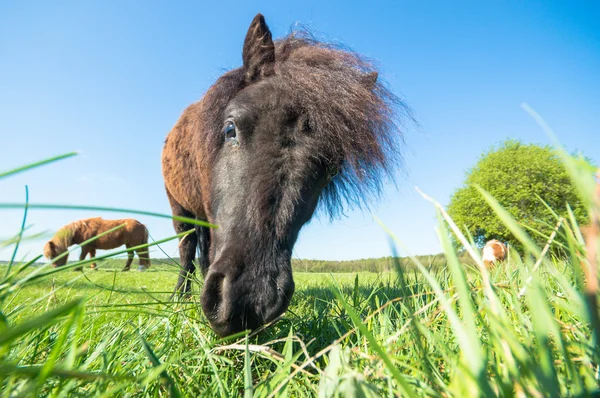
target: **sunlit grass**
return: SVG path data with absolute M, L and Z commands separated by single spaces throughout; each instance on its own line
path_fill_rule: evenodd
M 518 296 L 524 280 L 514 263 L 506 263 L 491 272 L 491 284 L 500 304 L 498 313 L 493 312 L 478 274 L 470 269 L 465 276 L 466 285 L 459 289 L 443 271 L 429 276 L 440 287 L 437 292 L 422 278 L 409 274 L 401 285 L 394 273 L 323 274 L 295 273 L 297 290 L 289 310 L 282 320 L 259 335 L 250 337 L 248 354 L 255 396 L 266 396 L 278 389 L 294 396 L 313 396 L 319 392 L 358 388 L 376 395 L 405 392 L 376 349 L 376 343 L 415 394 L 447 394 L 456 396 L 489 390 L 499 395 L 511 395 L 519 389 L 542 392 L 551 387 L 561 395 L 575 395 L 594 390 L 596 383 L 583 296 L 574 286 L 572 268 L 568 262 L 559 261 L 543 272 L 532 295 Z M 245 342 L 243 337 L 223 341 L 212 333 L 195 301 L 180 303 L 166 302 L 178 275 L 173 271 L 129 272 L 86 270 L 82 273 L 66 271 L 33 282 L 17 290 L 4 302 L 2 310 L 12 327 L 24 324 L 55 309 L 72 306 L 54 318 L 52 326 L 41 322 L 11 341 L 3 342 L 2 363 L 3 386 L 15 392 L 34 391 L 45 394 L 73 392 L 104 395 L 141 393 L 145 395 L 168 394 L 169 388 L 161 374 L 165 371 L 183 396 L 239 395 L 245 390 Z M 477 340 L 465 342 L 481 348 L 468 354 L 459 341 L 461 325 Z M 40 385 L 40 371 L 54 350 L 57 354 L 51 372 Z M 461 318 L 464 297 L 470 301 L 476 315 L 468 319 Z M 153 364 L 143 346 L 142 337 L 160 360 L 160 365 Z M 469 372 L 477 368 L 465 362 L 471 360 L 483 365 L 481 378 L 474 378 Z M 553 339 L 541 347 L 536 342 L 552 332 L 558 333 L 560 344 Z M 535 315 L 545 315 L 542 336 L 536 328 Z M 552 366 L 554 373 L 544 369 L 543 364 Z M 69 337 L 60 340 L 61 333 Z
M 440 219 L 438 233 L 446 254 L 442 265 L 434 267 L 413 257 L 410 268 L 402 260 L 394 271 L 375 273 L 295 273 L 296 291 L 286 316 L 260 333 L 244 333 L 223 340 L 213 333 L 199 307 L 198 293 L 202 282 L 198 281 L 191 300 L 179 302 L 168 301 L 177 277 L 178 265 L 173 261 L 145 272 L 118 273 L 121 264 L 111 255 L 99 260 L 100 271 L 73 272 L 79 261 L 57 269 L 20 261 L 0 268 L 0 386 L 2 396 L 295 396 L 585 396 L 598 393 L 598 362 L 596 290 L 590 290 L 590 275 L 595 275 L 596 262 L 588 260 L 579 228 L 571 219 L 559 222 L 565 256 L 557 259 L 528 239 L 529 232 L 506 214 L 492 197 L 481 192 L 525 249 L 525 253 L 512 252 L 508 260 L 489 271 L 482 264 L 478 252 L 433 199 Z M 568 166 L 587 193 L 594 181 L 583 177 L 575 161 Z M 459 259 L 449 236 L 464 246 Z M 5 247 L 15 247 L 22 234 L 17 234 Z M 591 197 L 588 202 L 592 213 L 599 210 Z

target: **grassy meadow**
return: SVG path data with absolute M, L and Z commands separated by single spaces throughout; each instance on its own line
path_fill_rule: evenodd
M 429 273 L 424 265 L 422 272 L 295 273 L 296 293 L 284 318 L 261 333 L 220 339 L 211 331 L 196 299 L 182 302 L 168 301 L 178 274 L 175 267 L 158 266 L 147 272 L 120 273 L 119 261 L 113 260 L 98 271 L 75 272 L 67 268 L 56 271 L 47 267 L 26 268 L 20 278 L 25 283 L 11 285 L 3 298 L 4 331 L 0 340 L 2 396 L 351 396 L 469 396 L 480 395 L 511 396 L 584 396 L 597 389 L 595 352 L 580 274 L 569 261 L 548 260 L 529 285 L 524 282 L 529 274 L 527 265 L 516 257 L 492 270 L 487 287 L 477 268 L 468 265 L 452 277 L 450 266 Z M 7 272 L 6 266 L 0 268 L 0 276 Z
M 336 273 L 301 272 L 322 270 L 323 263 L 295 262 L 296 291 L 289 308 L 279 321 L 253 333 L 245 332 L 222 340 L 211 331 L 197 301 L 203 281 L 197 280 L 192 300 L 169 300 L 179 269 L 175 262 L 155 266 L 146 272 L 119 273 L 123 260 L 100 259 L 98 271 L 89 270 L 89 260 L 57 268 L 35 265 L 39 257 L 26 262 L 12 261 L 0 267 L 0 397 L 233 397 L 363 397 L 430 396 L 456 397 L 479 396 L 520 397 L 600 396 L 598 365 L 600 361 L 599 338 L 597 254 L 594 247 L 599 235 L 589 234 L 587 248 L 575 220 L 557 217 L 556 235 L 549 235 L 546 247 L 537 247 L 529 237 L 526 226 L 518 223 L 482 189 L 481 193 L 522 245 L 523 252 L 511 251 L 508 259 L 491 270 L 486 269 L 470 236 L 464 236 L 438 203 L 432 200 L 440 220 L 438 232 L 445 256 L 365 261 L 377 272 L 339 272 L 358 265 L 339 265 Z M 569 170 L 595 218 L 600 212 L 600 193 L 591 174 L 564 154 Z M 16 251 L 23 229 L 2 245 Z M 402 252 L 411 252 L 390 234 Z M 24 209 L 24 227 L 28 209 L 37 206 L 29 203 Z M 77 265 L 84 265 L 84 272 L 72 271 Z

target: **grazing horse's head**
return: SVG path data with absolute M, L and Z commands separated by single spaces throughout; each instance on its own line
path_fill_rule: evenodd
M 57 232 L 55 236 L 45 244 L 43 251 L 45 257 L 50 260 L 53 260 L 52 265 L 54 267 L 62 266 L 65 265 L 68 259 L 68 254 L 58 259 L 54 260 L 57 257 L 65 253 L 68 249 L 69 243 L 72 236 L 72 232 L 68 230 L 63 228 Z
M 307 35 L 293 34 L 274 43 L 263 16 L 259 14 L 252 21 L 243 45 L 243 66 L 225 74 L 212 86 L 201 101 L 187 109 L 176 127 L 189 135 L 199 169 L 197 192 L 201 192 L 202 208 L 206 218 L 220 227 L 210 231 L 209 264 L 202 294 L 202 307 L 213 329 L 222 336 L 246 329 L 253 329 L 274 319 L 287 309 L 294 290 L 291 265 L 292 250 L 301 228 L 313 215 L 318 204 L 334 216 L 342 203 L 360 205 L 371 194 L 378 192 L 384 176 L 398 164 L 401 136 L 394 123 L 396 105 L 401 103 L 377 81 L 378 75 L 372 65 L 353 53 L 310 39 Z M 182 203 L 192 203 L 189 199 L 172 195 Z

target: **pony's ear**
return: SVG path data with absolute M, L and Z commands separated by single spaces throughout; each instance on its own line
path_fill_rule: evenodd
M 251 23 L 245 38 L 243 50 L 243 64 L 246 71 L 246 82 L 249 84 L 274 73 L 275 55 L 275 47 L 273 42 L 271 33 L 262 14 L 258 13 Z
M 362 79 L 363 83 L 367 88 L 368 90 L 372 90 L 375 86 L 378 78 L 378 72 L 371 72 L 365 74 Z

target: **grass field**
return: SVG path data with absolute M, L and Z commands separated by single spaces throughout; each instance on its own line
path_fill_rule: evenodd
M 584 295 L 577 290 L 577 275 L 567 262 L 550 262 L 523 297 L 519 296 L 526 270 L 508 262 L 491 272 L 491 283 L 495 298 L 490 301 L 478 272 L 472 269 L 466 273 L 462 288 L 444 270 L 429 275 L 430 281 L 420 274 L 370 273 L 295 273 L 297 289 L 289 310 L 279 322 L 256 336 L 219 339 L 209 328 L 196 300 L 176 303 L 167 301 L 177 276 L 175 270 L 121 273 L 116 268 L 80 273 L 65 269 L 14 288 L 3 300 L 2 310 L 11 332 L 0 337 L 2 361 L 0 368 L 3 396 L 241 396 L 349 396 L 446 395 L 553 396 L 584 395 L 596 389 L 594 355 Z
M 440 220 L 438 233 L 446 255 L 422 264 L 418 257 L 394 264 L 393 271 L 374 273 L 295 273 L 296 292 L 284 318 L 262 330 L 221 339 L 212 332 L 198 304 L 199 280 L 191 300 L 168 300 L 178 274 L 176 264 L 156 266 L 146 272 L 121 273 L 119 259 L 100 262 L 100 271 L 73 272 L 78 263 L 55 269 L 30 262 L 0 266 L 0 397 L 139 397 L 186 396 L 304 397 L 487 396 L 516 397 L 600 396 L 598 366 L 600 362 L 599 337 L 597 253 L 590 242 L 600 243 L 599 235 L 589 235 L 587 249 L 573 216 L 568 220 L 557 217 L 558 242 L 551 235 L 545 248 L 537 247 L 528 236 L 525 226 L 519 224 L 482 190 L 487 202 L 521 243 L 524 252 L 511 251 L 509 259 L 488 272 L 469 237 L 465 237 L 435 202 Z M 594 217 L 600 215 L 600 189 L 590 176 L 565 159 Z M 21 234 L 1 244 L 16 248 Z M 456 241 L 465 250 L 459 257 L 455 251 Z

